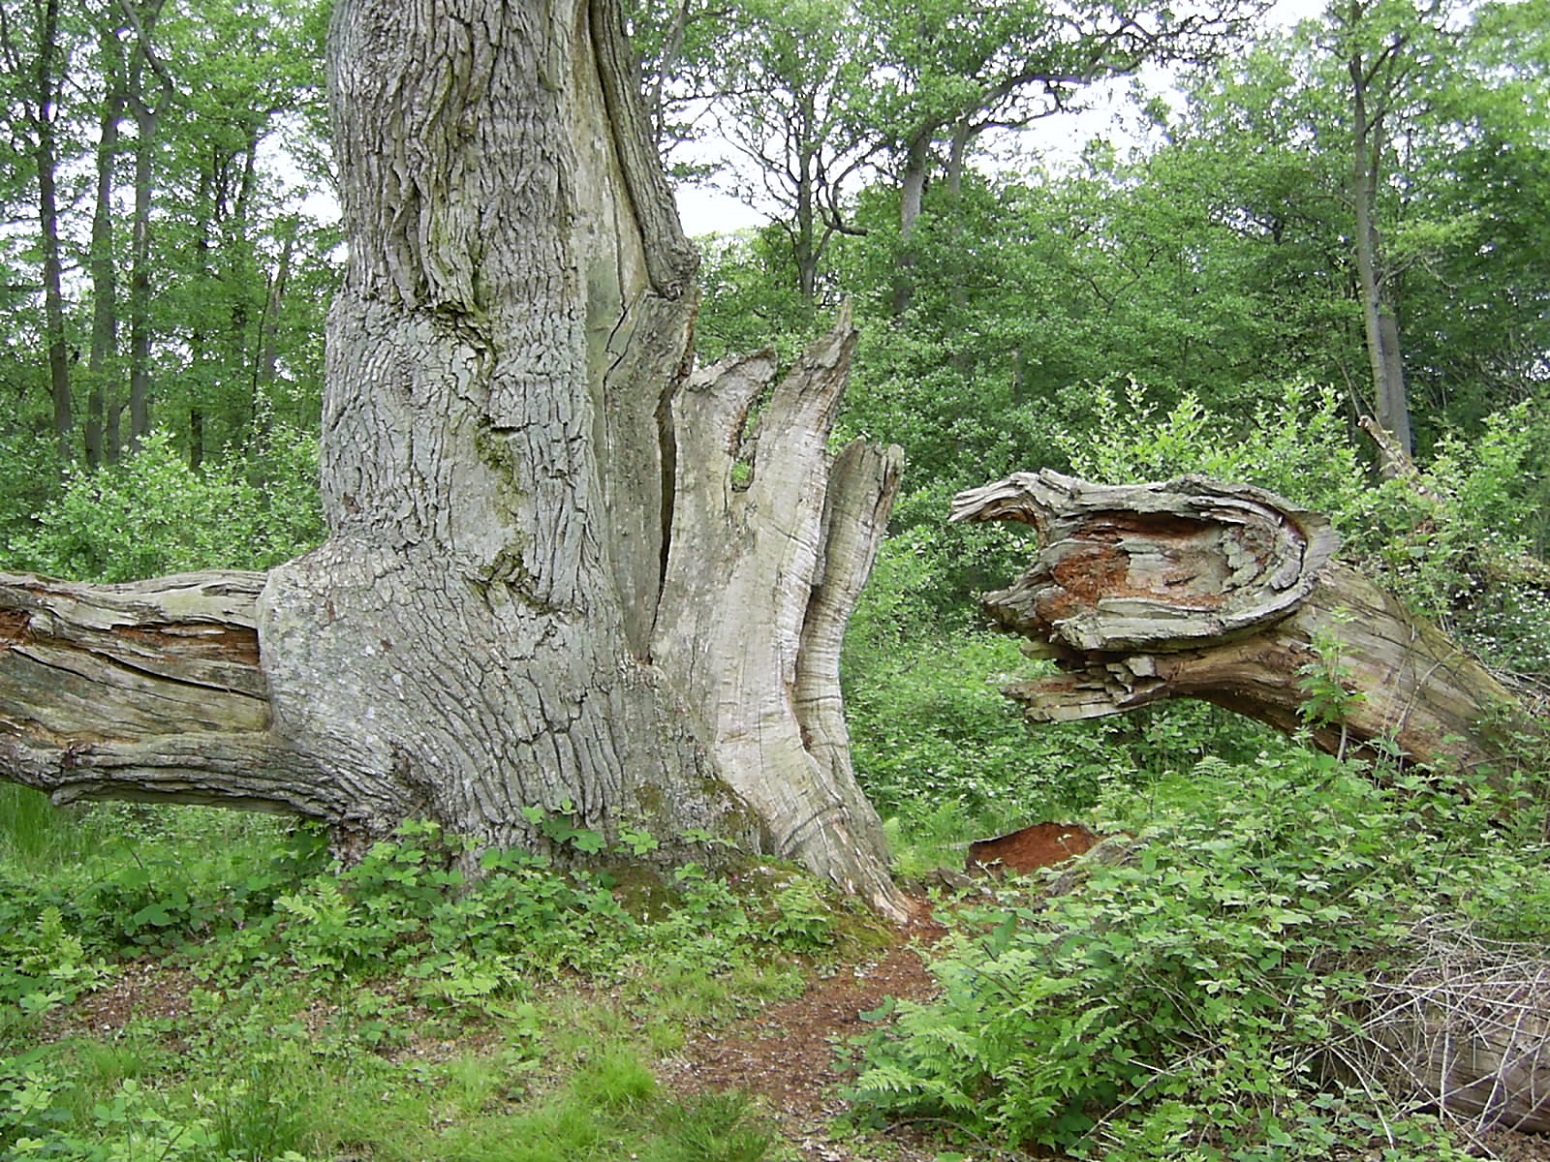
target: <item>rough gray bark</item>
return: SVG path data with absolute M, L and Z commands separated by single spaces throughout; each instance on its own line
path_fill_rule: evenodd
M 1188 476 L 1163 484 L 1104 487 L 1047 471 L 1022 473 L 955 498 L 952 520 L 1020 520 L 1036 527 L 1041 545 L 1034 567 L 1008 589 L 985 595 L 984 606 L 997 623 L 1032 640 L 1034 650 L 1057 661 L 1060 674 L 1004 688 L 1038 722 L 1107 716 L 1177 696 L 1207 700 L 1290 732 L 1303 726 L 1308 668 L 1321 667 L 1352 694 L 1340 722 L 1310 723 L 1313 742 L 1330 753 L 1345 753 L 1381 739 L 1415 761 L 1450 769 L 1485 768 L 1503 777 L 1516 765 L 1511 744 L 1486 726 L 1518 700 L 1464 649 L 1354 570 L 1333 560 L 1336 538 L 1325 519 L 1263 490 Z M 1337 643 L 1338 657 L 1319 652 L 1324 641 Z
M 898 479 L 898 450 L 826 450 L 855 335 L 845 320 L 776 385 L 769 353 L 691 374 L 694 253 L 681 232 L 638 100 L 616 4 L 573 0 L 514 8 L 494 0 L 341 0 L 332 26 L 330 82 L 351 263 L 330 317 L 322 484 L 331 537 L 321 549 L 270 572 L 252 610 L 215 619 L 234 632 L 250 617 L 258 643 L 242 728 L 202 724 L 220 760 L 251 753 L 274 793 L 199 783 L 196 797 L 265 802 L 329 819 L 339 833 L 367 839 L 416 814 L 503 846 L 539 842 L 521 809 L 542 806 L 607 834 L 642 825 L 669 844 L 696 827 L 805 864 L 891 914 L 903 915 L 877 823 L 850 774 L 837 679 L 838 641 L 878 544 Z M 78 738 L 47 723 L 22 689 L 5 693 L 6 774 L 57 794 L 189 796 L 146 782 L 143 763 L 104 783 L 99 766 L 126 744 L 104 724 Z M 33 608 L 13 596 L 14 642 L 30 643 L 39 632 Z M 153 733 L 159 753 L 179 746 L 176 707 Z M 755 434 L 745 434 L 749 413 L 766 395 Z M 31 664 L 15 644 L 0 664 Z

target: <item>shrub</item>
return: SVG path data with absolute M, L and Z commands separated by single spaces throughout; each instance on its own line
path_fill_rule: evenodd
M 9 539 L 12 567 L 78 580 L 116 582 L 207 568 L 267 568 L 315 545 L 324 534 L 317 491 L 315 438 L 278 433 L 265 451 L 270 474 L 253 484 L 241 459 L 230 459 L 198 472 L 189 469 L 164 433 L 149 436 L 139 451 L 119 464 L 93 472 L 74 470 L 67 478 L 62 492 L 36 515 L 36 527 Z
M 1328 1050 L 1347 1029 L 1369 973 L 1407 957 L 1406 934 L 1415 918 L 1437 911 L 1489 915 L 1520 892 L 1542 897 L 1549 880 L 1541 852 L 1514 850 L 1493 822 L 1499 804 L 1480 792 L 1468 803 L 1402 776 L 1389 788 L 1326 756 L 1302 753 L 1245 766 L 1204 763 L 1183 808 L 1150 818 L 1142 798 L 1111 798 L 1111 814 L 1145 836 L 1138 855 L 1126 865 L 1095 869 L 1080 890 L 1045 901 L 1017 891 L 974 913 L 932 963 L 943 995 L 931 1004 L 899 1003 L 896 1021 L 866 1040 L 866 1064 L 852 1095 L 859 1108 L 880 1115 L 925 1115 L 948 1119 L 1007 1149 L 1033 1145 L 1119 1162 L 1186 1159 L 1326 1159 L 1335 1143 L 1387 1139 L 1387 1158 L 1431 1162 L 1454 1155 L 1438 1127 L 1400 1114 L 1375 1091 L 1337 1079 Z

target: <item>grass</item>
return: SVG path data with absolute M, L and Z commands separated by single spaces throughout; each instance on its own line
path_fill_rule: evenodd
M 83 838 L 85 829 L 74 823 L 69 813 L 53 806 L 45 794 L 19 785 L 0 783 L 0 860 L 27 868 L 53 867 L 75 851 Z
M 275 820 L 208 810 L 107 806 L 61 812 L 32 791 L 0 788 L 0 1160 L 53 1156 L 105 1162 L 312 1162 L 338 1158 L 514 1162 L 633 1158 L 645 1162 L 760 1162 L 787 1156 L 769 1116 L 742 1093 L 678 1094 L 658 1083 L 656 1064 L 695 1034 L 799 993 L 816 966 L 856 954 L 877 937 L 867 921 L 788 868 L 741 876 L 737 885 L 689 867 L 652 890 L 649 921 L 619 910 L 607 889 L 534 861 L 514 859 L 472 891 L 428 893 L 410 873 L 438 866 L 445 847 L 437 832 L 417 832 L 376 862 L 342 873 L 328 867 L 317 839 Z M 188 1000 L 173 1016 L 152 1005 L 119 1029 L 92 1029 L 70 1016 L 76 999 L 112 984 L 128 961 L 161 965 Z M 369 950 L 340 968 L 339 939 Z

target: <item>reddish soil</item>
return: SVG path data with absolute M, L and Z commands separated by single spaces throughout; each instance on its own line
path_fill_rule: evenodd
M 1026 873 L 1056 865 L 1088 851 L 1100 841 L 1100 837 L 1083 825 L 1046 822 L 1028 826 L 1005 836 L 970 843 L 966 871 L 973 872 L 983 867 L 993 869 L 997 866 L 1019 873 Z
M 860 1015 L 881 1007 L 888 998 L 926 1000 L 935 994 L 935 982 L 925 968 L 920 948 L 936 942 L 946 931 L 928 919 L 920 919 L 901 934 L 899 940 L 868 965 L 844 966 L 833 976 L 815 981 L 801 998 L 769 1008 L 729 1030 L 698 1035 L 659 1071 L 665 1084 L 682 1093 L 735 1089 L 760 1098 L 800 1156 L 830 1162 L 849 1162 L 878 1155 L 858 1152 L 856 1144 L 828 1139 L 828 1122 L 848 1108 L 836 1091 L 851 1074 L 835 1049 L 869 1027 Z M 887 1157 L 903 1162 L 935 1158 L 936 1147 L 917 1147 L 907 1140 L 889 1141 Z

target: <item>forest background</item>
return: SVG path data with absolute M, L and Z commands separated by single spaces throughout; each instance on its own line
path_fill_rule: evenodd
M 1002 527 L 946 528 L 953 494 L 1017 470 L 1049 467 L 1115 483 L 1197 472 L 1261 485 L 1332 516 L 1350 557 L 1535 697 L 1550 679 L 1550 5 L 1346 0 L 1290 30 L 1237 3 L 1183 13 L 1118 3 L 843 0 L 704 6 L 686 2 L 631 14 L 659 146 L 683 182 L 716 184 L 760 209 L 763 225 L 702 240 L 700 362 L 771 345 L 788 361 L 849 301 L 863 338 L 839 433 L 903 445 L 909 466 L 888 539 L 847 641 L 844 678 L 858 776 L 890 827 L 902 876 L 961 863 L 963 843 L 1038 819 L 1076 819 L 1170 837 L 1177 858 L 1218 861 L 1175 891 L 1172 914 L 1106 920 L 1134 943 L 1181 930 L 1242 945 L 1232 957 L 1194 947 L 1166 955 L 1203 957 L 1178 1007 L 1176 1092 L 1122 1063 L 1166 1052 L 1130 1041 L 1143 973 L 1107 979 L 1106 1017 L 1075 995 L 1014 1037 L 950 984 L 974 938 L 943 954 L 949 998 L 932 1031 L 874 1044 L 856 1102 L 958 1120 L 986 1141 L 1160 1159 L 1175 1145 L 1247 1157 L 1297 1122 L 1300 1150 L 1372 1116 L 1368 1105 L 1320 1106 L 1313 1035 L 1274 972 L 1333 952 L 1291 948 L 1272 849 L 1294 882 L 1385 908 L 1347 913 L 1363 956 L 1423 915 L 1463 916 L 1502 937 L 1539 940 L 1550 926 L 1541 814 L 1519 802 L 1510 828 L 1484 827 L 1486 792 L 1455 810 L 1461 829 L 1407 841 L 1439 812 L 1230 716 L 1198 706 L 1165 707 L 1111 722 L 1027 729 L 995 689 L 1038 665 L 982 628 L 973 597 L 1021 571 L 1030 545 Z M 0 7 L 0 297 L 0 559 L 6 569 L 109 582 L 205 567 L 267 568 L 323 537 L 315 487 L 325 311 L 342 266 L 321 87 L 327 5 L 306 0 L 5 0 Z M 20 788 L 1 787 L 9 872 L 29 885 L 45 866 L 62 887 L 12 893 L 7 1038 L 18 1047 L 126 952 L 167 951 L 232 927 L 229 877 L 239 875 L 277 943 L 225 948 L 228 974 L 281 962 L 347 978 L 371 958 L 320 969 L 321 948 L 285 947 L 283 915 L 356 921 L 314 881 L 321 852 L 266 824 L 111 808 L 65 817 Z M 112 1069 L 88 1101 L 60 1066 L 19 1053 L 0 1060 L 0 1147 L 50 1140 L 125 1158 L 124 1119 L 210 1120 L 189 1101 L 129 1098 Z M 1047 164 L 1019 133 L 1058 125 L 1094 86 L 1146 68 L 1166 68 L 1170 98 L 1135 90 L 1134 135 L 1088 140 Z M 460 966 L 450 993 L 419 995 L 499 1023 L 521 989 Z M 816 901 L 791 888 L 770 922 L 805 954 L 831 945 Z M 1373 414 L 1412 451 L 1414 472 L 1387 472 L 1358 420 Z M 1225 988 L 1277 998 L 1241 1029 L 1208 1002 Z M 1072 964 L 1037 961 L 1033 928 L 1012 941 L 1051 995 L 1064 994 Z M 260 1058 L 253 1074 L 207 1082 L 234 1103 L 282 1084 Z M 213 834 L 251 853 L 263 874 L 192 859 Z M 1255 1088 L 1292 1068 L 1301 1122 Z M 1241 1077 L 1211 1076 L 1201 1047 L 1233 1041 Z M 342 1147 L 311 1126 L 284 1147 L 325 1156 Z M 1034 1069 L 1014 1045 L 1035 1039 L 1064 1064 Z M 1124 1048 L 1108 1073 L 1090 1066 L 1088 1041 Z M 151 845 L 181 871 L 142 877 Z M 59 1081 L 26 1109 L 27 1075 Z M 1254 974 L 1216 977 L 1252 946 Z M 137 867 L 92 863 L 126 843 Z M 139 1112 L 93 1121 L 99 1098 Z M 710 888 L 689 884 L 682 897 L 705 911 Z M 1125 910 L 1096 888 L 1083 907 Z M 558 911 L 602 906 L 583 892 Z M 1224 935 L 1223 914 L 1257 919 Z

